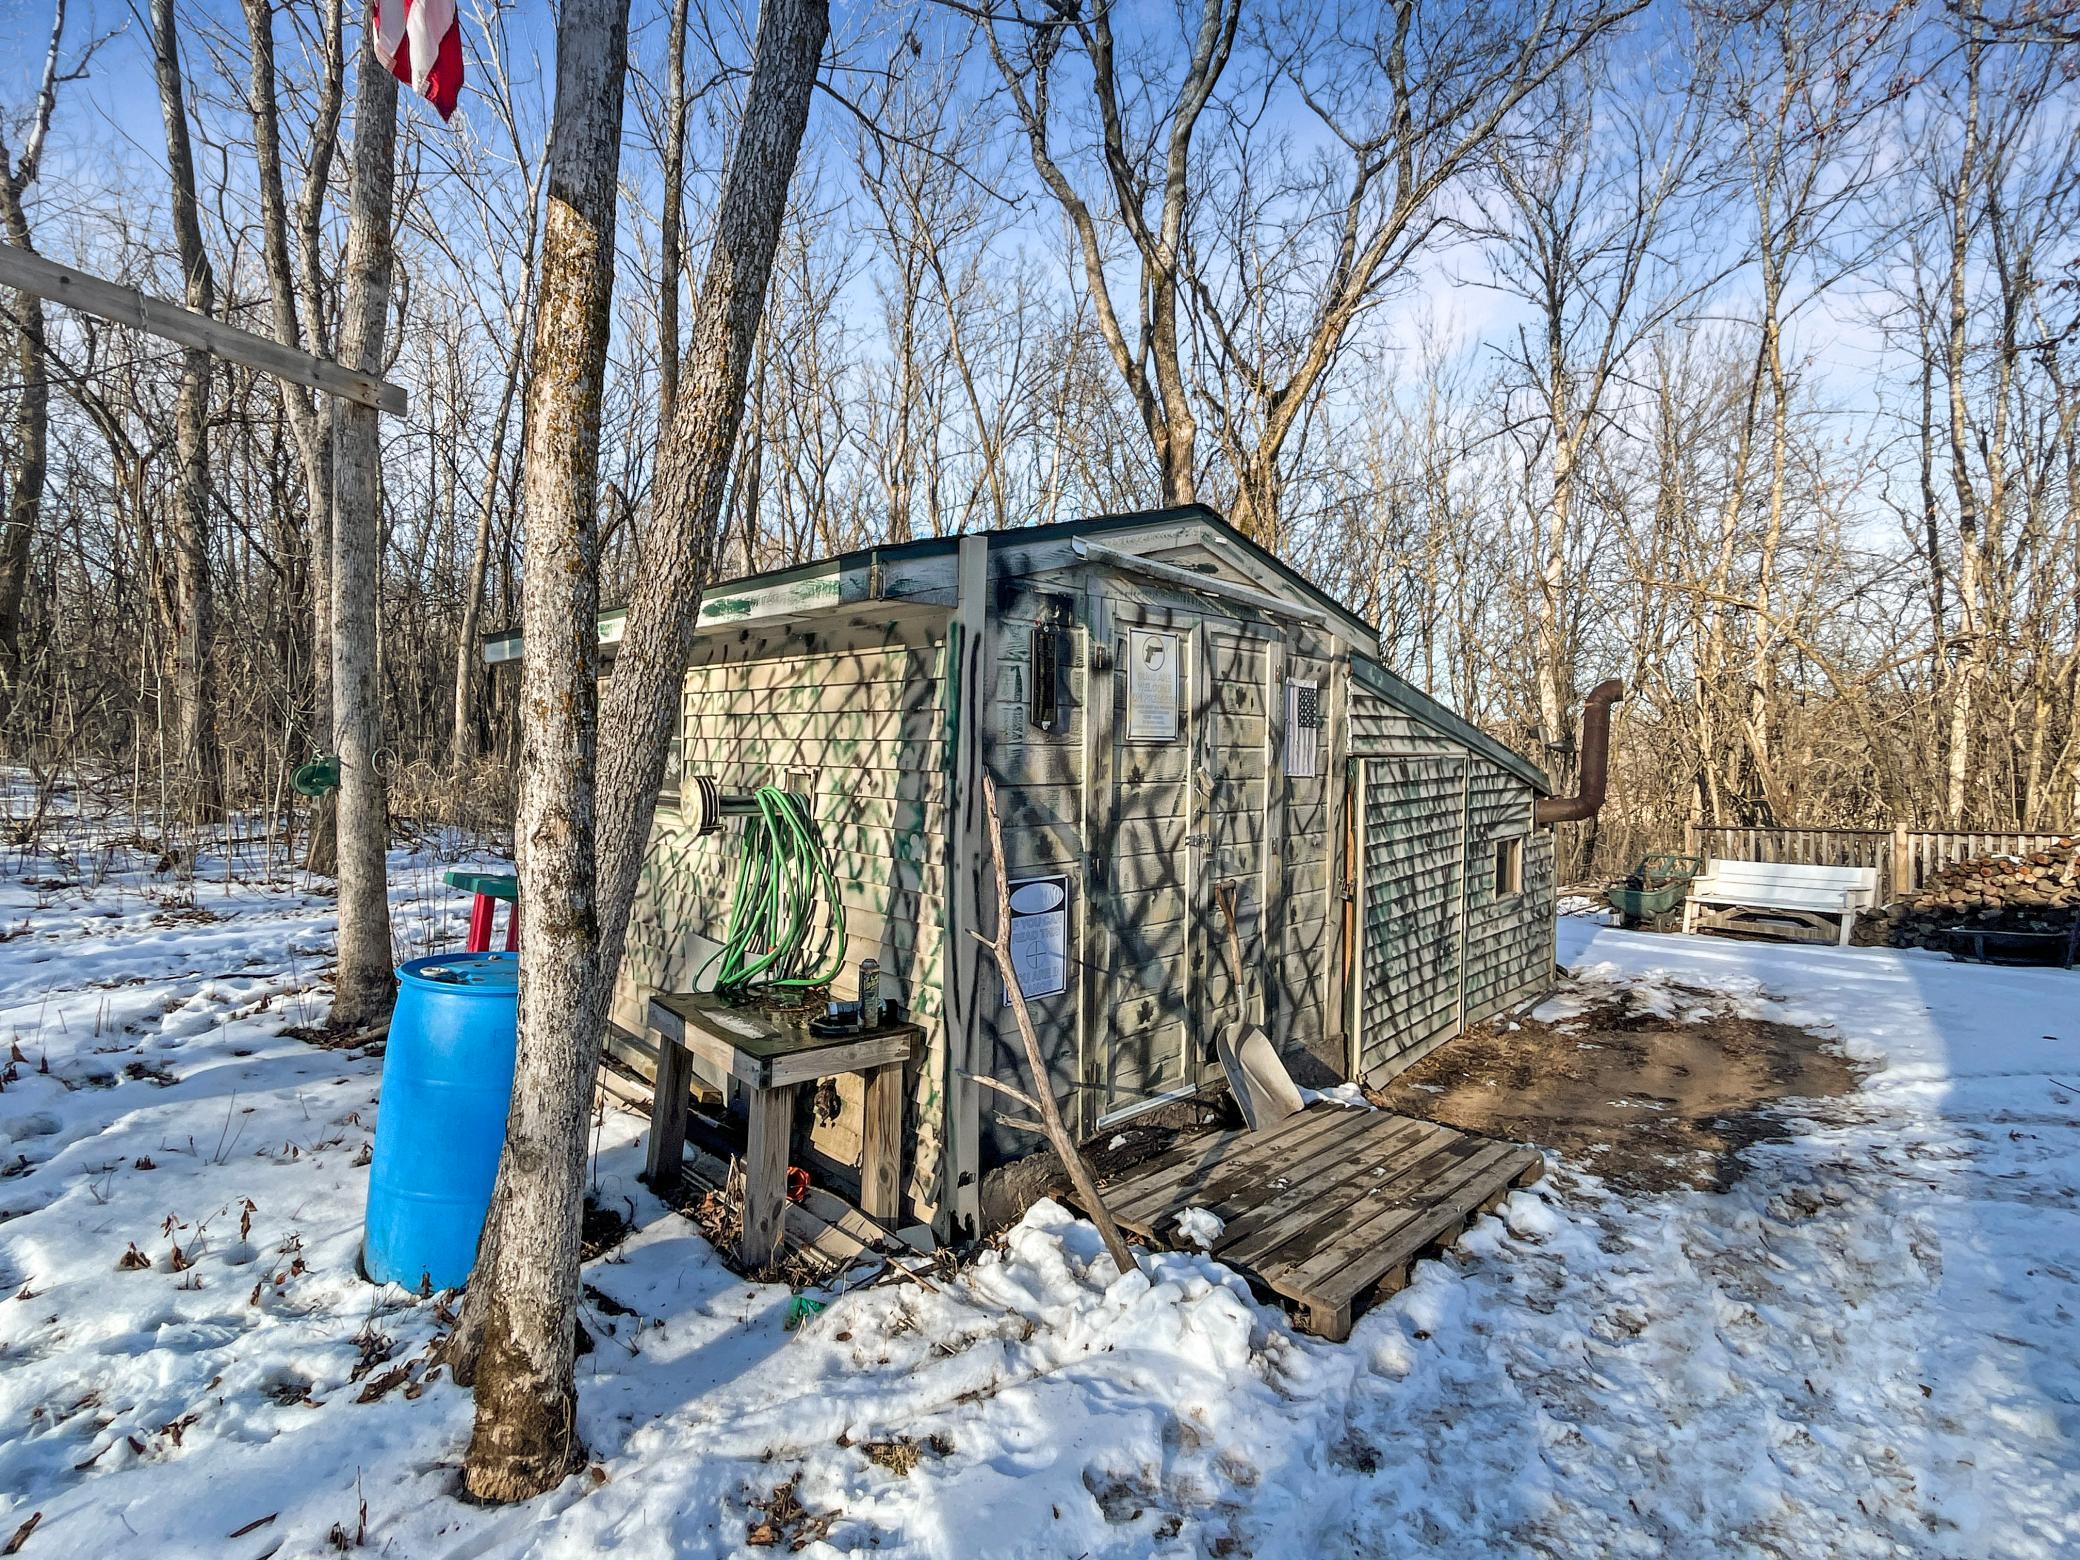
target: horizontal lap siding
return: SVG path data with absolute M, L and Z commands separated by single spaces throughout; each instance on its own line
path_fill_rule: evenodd
M 1451 759 L 1379 759 L 1367 765 L 1362 800 L 1361 914 L 1366 931 L 1361 967 L 1361 1071 L 1368 1079 L 1398 1067 L 1457 1030 L 1461 950 L 1464 782 L 1462 762 Z
M 1477 759 L 1469 766 L 1466 1023 L 1477 1023 L 1544 991 L 1551 981 L 1549 930 L 1553 912 L 1551 831 L 1540 831 L 1540 849 L 1534 850 L 1530 817 L 1532 798 L 1529 787 L 1494 763 Z M 1511 838 L 1525 840 L 1522 893 L 1498 897 L 1495 892 L 1495 842 Z
M 1465 748 L 1385 700 L 1353 684 L 1350 699 L 1350 754 L 1355 757 L 1371 754 L 1431 754 L 1456 757 L 1465 756 Z
M 1350 756 L 1384 763 L 1389 755 L 1452 761 L 1464 767 L 1463 863 L 1464 968 L 1449 968 L 1427 954 L 1381 948 L 1372 938 L 1360 958 L 1357 1000 L 1368 1016 L 1361 1069 L 1375 1077 L 1401 1069 L 1452 1034 L 1541 994 L 1551 985 L 1554 890 L 1552 831 L 1531 828 L 1532 790 L 1522 779 L 1363 688 L 1352 687 L 1349 704 Z M 1418 903 L 1439 889 L 1451 867 L 1443 860 L 1441 830 L 1421 840 L 1386 838 L 1371 845 L 1385 879 L 1376 877 L 1360 908 L 1361 936 L 1368 917 L 1385 922 L 1398 902 Z M 1495 892 L 1495 842 L 1514 835 L 1524 840 L 1523 892 L 1499 898 Z M 1381 1024 L 1392 1026 L 1392 1039 L 1382 1034 Z
M 942 999 L 946 885 L 945 730 L 939 629 L 856 627 L 837 634 L 773 631 L 728 641 L 688 672 L 683 691 L 681 749 L 687 775 L 711 774 L 726 792 L 770 784 L 810 793 L 847 916 L 845 968 L 833 989 L 853 996 L 859 959 L 878 959 L 887 996 L 906 1003 L 927 1029 L 926 1055 L 914 1064 L 904 1143 L 909 1194 L 923 1219 L 937 1206 L 944 1130 Z M 693 989 L 710 947 L 726 934 L 744 819 L 703 840 L 679 814 L 660 811 L 644 866 L 612 1014 L 617 1024 L 641 1034 L 650 992 Z M 860 1079 L 839 1079 L 836 1120 L 817 1124 L 811 1144 L 832 1168 L 857 1167 L 862 1106 Z

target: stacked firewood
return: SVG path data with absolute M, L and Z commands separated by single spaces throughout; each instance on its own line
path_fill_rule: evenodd
M 1859 943 L 1944 948 L 1952 929 L 1965 928 L 2015 932 L 2063 932 L 2080 916 L 2080 841 L 2071 838 L 2023 855 L 1993 855 L 1947 864 L 1930 877 L 1920 890 L 1861 917 L 1855 938 Z

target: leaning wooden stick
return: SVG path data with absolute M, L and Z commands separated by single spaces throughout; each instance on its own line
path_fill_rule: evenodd
M 1081 1201 L 1089 1211 L 1121 1275 L 1138 1267 L 1098 1191 L 1095 1178 L 1062 1120 L 1048 1082 L 1048 1071 L 1012 962 L 1008 876 L 993 782 L 985 775 L 982 785 L 996 885 L 995 939 L 969 933 L 994 953 L 1036 1087 L 1032 1095 L 998 1081 L 972 1074 L 974 1081 L 1016 1100 L 1033 1110 L 1065 1167 Z

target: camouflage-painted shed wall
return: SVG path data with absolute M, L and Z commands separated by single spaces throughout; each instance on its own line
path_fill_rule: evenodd
M 1372 689 L 1355 682 L 1351 690 L 1350 749 L 1358 811 L 1352 881 L 1358 904 L 1359 979 L 1351 999 L 1356 1070 L 1369 1082 L 1382 1082 L 1470 1026 L 1542 993 L 1551 984 L 1555 901 L 1552 832 L 1532 827 L 1533 788 L 1524 778 Z M 1505 881 L 1503 852 L 1515 842 L 1515 883 Z
M 954 1235 L 971 1230 L 982 1172 L 1040 1146 L 1018 1105 L 970 1080 L 987 1077 L 1034 1090 L 994 961 L 966 933 L 994 930 L 996 894 L 978 781 L 994 782 L 1011 878 L 1064 881 L 1066 975 L 1029 1003 L 1054 1095 L 1074 1131 L 1089 1137 L 1143 1109 L 1220 1082 L 1213 1037 L 1248 1013 L 1292 1054 L 1307 1051 L 1340 1075 L 1386 1076 L 1467 1025 L 1542 991 L 1551 967 L 1551 834 L 1531 829 L 1528 765 L 1379 671 L 1365 626 L 1326 600 L 1245 559 L 1225 527 L 1196 513 L 1103 532 L 1130 545 L 1132 559 L 1056 528 L 962 538 L 935 551 L 858 554 L 703 605 L 704 631 L 686 682 L 681 764 L 731 790 L 773 783 L 813 794 L 847 902 L 849 948 L 838 995 L 851 995 L 857 960 L 871 954 L 928 1031 L 905 1122 L 908 1213 Z M 729 913 L 736 826 L 706 841 L 664 810 L 653 836 L 614 1012 L 617 1025 L 640 1034 L 648 991 L 692 989 Z M 1136 733 L 1129 659 L 1153 635 L 1177 657 L 1175 735 Z M 859 1089 L 848 1079 L 819 1107 L 813 1142 L 826 1172 L 858 1164 Z M 1035 719 L 1036 632 L 1048 628 L 1059 655 L 1054 719 Z M 1236 886 L 1244 990 L 1235 991 L 1217 885 Z M 1500 891 L 1493 853 L 1497 839 L 1522 840 L 1522 886 Z
M 854 994 L 858 960 L 873 956 L 883 968 L 884 992 L 908 1005 L 928 1029 L 928 1053 L 913 1065 L 905 1131 L 906 1192 L 916 1216 L 928 1221 L 938 1209 L 945 1129 L 945 1060 L 940 1039 L 946 887 L 944 613 L 914 613 L 895 625 L 880 620 L 836 618 L 822 624 L 702 636 L 684 684 L 681 743 L 683 773 L 712 775 L 726 791 L 773 784 L 811 794 L 846 910 L 845 970 L 834 988 L 841 997 Z M 611 1015 L 617 1027 L 640 1036 L 650 993 L 703 987 L 702 967 L 726 930 L 742 827 L 736 820 L 703 840 L 674 808 L 661 807 L 645 863 Z M 847 1076 L 817 1104 L 811 1139 L 825 1173 L 856 1172 L 860 1157 L 861 1081 Z
M 1341 664 L 1329 631 L 1115 569 L 1091 566 L 1023 573 L 1014 557 L 995 574 L 986 653 L 991 700 L 982 758 L 997 787 L 1007 858 L 1013 879 L 1056 873 L 1069 878 L 1074 975 L 1064 990 L 1028 1004 L 1066 1117 L 1084 1134 L 1218 1080 L 1212 1037 L 1240 1016 L 1215 885 L 1234 883 L 1246 1000 L 1281 1044 L 1315 1050 L 1340 1071 L 1345 1061 L 1331 997 L 1332 754 L 1326 731 L 1317 732 L 1311 772 L 1287 774 L 1286 682 L 1314 682 L 1320 710 L 1333 714 Z M 1167 741 L 1133 736 L 1126 659 L 1142 633 L 1170 636 L 1181 659 L 1177 734 Z M 1023 1049 L 988 961 L 979 975 L 977 1063 L 1008 1083 L 1031 1090 Z M 1061 681 L 1062 721 L 1044 732 L 1031 721 L 1034 629 L 1049 621 L 1069 624 L 1072 646 Z M 1032 1151 L 1038 1137 L 1005 1121 L 1019 1111 L 983 1100 L 984 1166 Z M 993 888 L 982 865 L 981 899 L 993 903 Z

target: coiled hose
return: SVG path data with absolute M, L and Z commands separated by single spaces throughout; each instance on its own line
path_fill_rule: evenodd
M 745 821 L 726 941 L 704 965 L 696 984 L 714 972 L 712 991 L 736 1001 L 763 987 L 798 990 L 827 985 L 844 966 L 845 912 L 837 884 L 806 803 L 796 795 L 768 785 L 753 793 L 758 815 Z

